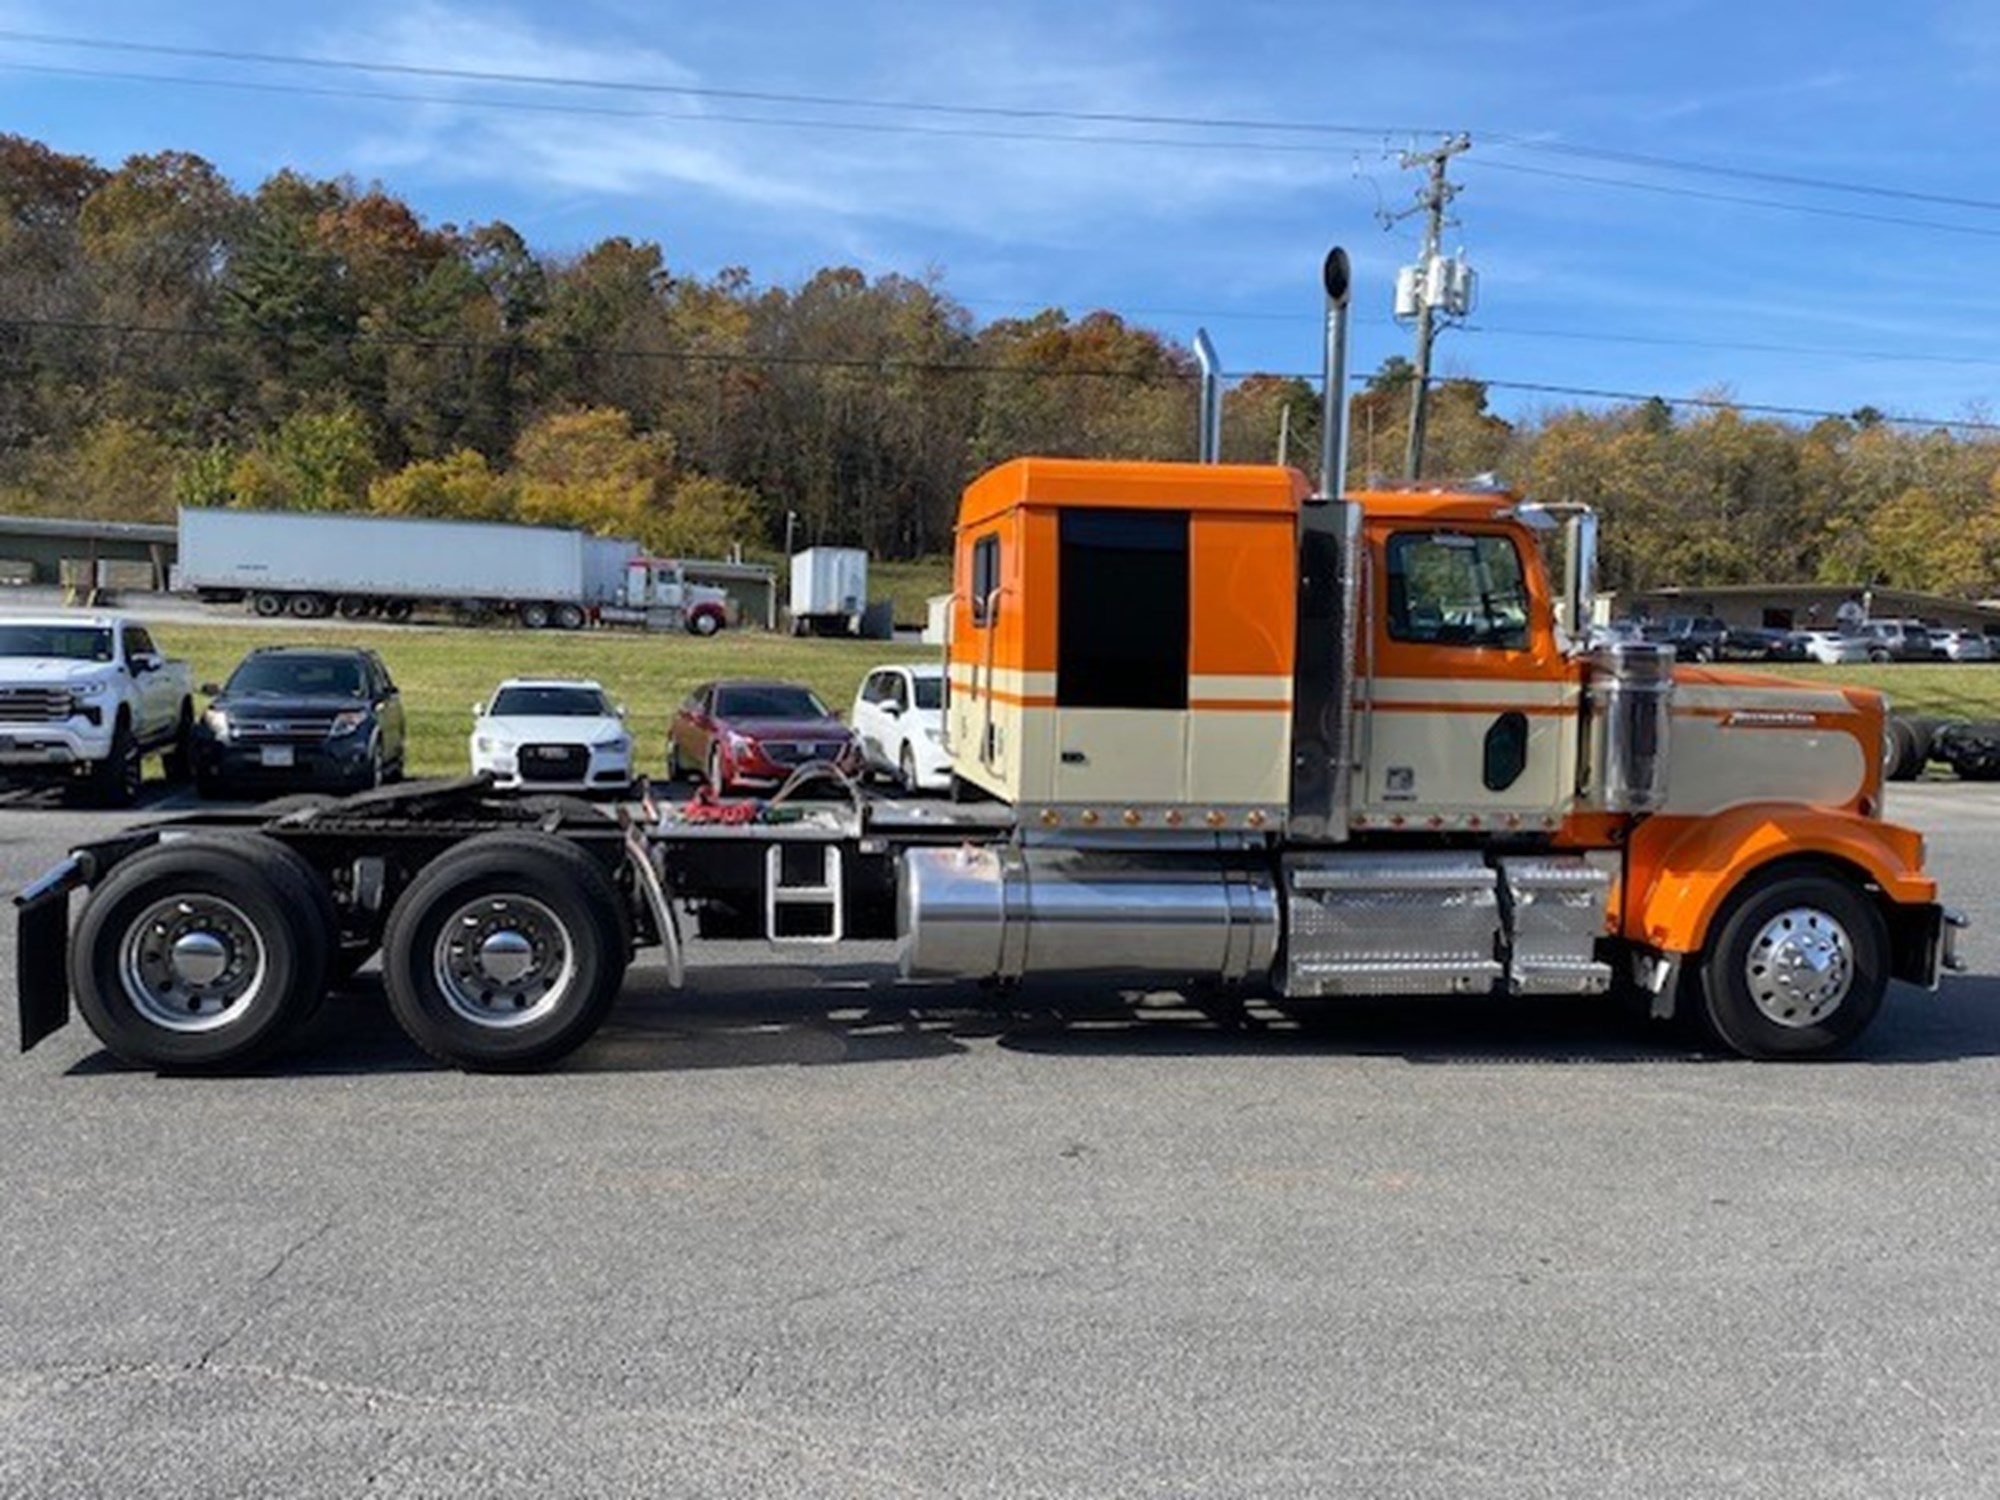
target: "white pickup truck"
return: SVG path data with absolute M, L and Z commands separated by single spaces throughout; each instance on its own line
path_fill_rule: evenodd
M 128 806 L 139 793 L 145 754 L 162 751 L 169 781 L 189 777 L 195 706 L 188 664 L 164 658 L 143 625 L 109 615 L 0 618 L 0 781 L 59 781 L 76 784 L 93 802 L 110 806 Z

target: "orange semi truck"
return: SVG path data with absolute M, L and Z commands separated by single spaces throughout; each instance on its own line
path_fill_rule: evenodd
M 332 980 L 379 949 L 392 1010 L 419 1046 L 465 1068 L 521 1068 L 554 1062 L 596 1030 L 636 952 L 657 950 L 678 985 L 687 929 L 793 946 L 896 937 L 906 975 L 1016 985 L 1051 977 L 1259 990 L 1292 1005 L 1380 995 L 1638 995 L 1660 1017 L 1692 1012 L 1729 1048 L 1756 1058 L 1819 1057 L 1851 1044 L 1876 1015 L 1891 979 L 1935 987 L 1963 921 L 1940 905 L 1918 834 L 1883 820 L 1881 695 L 1675 663 L 1670 646 L 1590 639 L 1596 520 L 1581 507 L 1537 505 L 1495 488 L 1417 488 L 1327 497 L 1286 467 L 1020 459 L 984 475 L 964 493 L 956 536 L 946 727 L 958 794 L 950 803 L 868 795 L 830 775 L 733 812 L 645 803 L 618 811 L 501 800 L 480 780 L 388 788 L 312 809 L 172 819 L 79 849 L 18 898 L 23 1046 L 65 1024 L 72 999 L 110 1050 L 146 1066 L 238 1067 L 295 1031 Z M 1329 312 L 1329 391 L 1338 392 L 1341 295 Z

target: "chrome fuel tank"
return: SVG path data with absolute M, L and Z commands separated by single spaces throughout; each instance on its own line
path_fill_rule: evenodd
M 1032 975 L 1124 975 L 1237 981 L 1267 976 L 1279 943 L 1279 905 L 1272 877 L 1246 860 L 1227 862 L 1213 852 L 1177 857 L 1163 851 L 970 845 L 951 849 L 919 848 L 904 854 L 899 899 L 900 960 L 904 976 L 1013 980 Z

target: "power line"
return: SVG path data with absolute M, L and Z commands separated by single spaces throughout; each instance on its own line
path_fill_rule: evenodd
M 1423 127 L 1366 125 L 1113 111 L 1084 111 L 1028 106 L 1006 106 L 728 88 L 492 70 L 136 42 L 0 29 L 0 41 L 217 61 L 552 88 L 969 117 L 1052 120 L 1097 124 L 1127 124 L 1370 137 L 1406 133 Z
M 1747 207 L 1763 210 L 1851 220 L 2000 239 L 2000 228 L 1978 226 L 1763 199 L 1670 185 L 1643 182 L 1488 160 L 1478 163 L 1483 169 Z
M 1324 146 L 1271 140 L 1203 140 L 1199 138 L 937 126 L 900 122 L 844 120 L 821 117 L 702 113 L 583 104 L 266 82 L 248 79 L 196 77 L 0 60 L 0 71 L 270 95 L 448 107 L 471 111 L 635 120 L 668 120 L 703 125 L 734 125 L 771 129 L 917 137 L 1323 157 Z M 1479 165 L 1494 171 L 1748 207 L 1767 212 L 1801 214 L 1984 237 L 2000 237 L 2000 229 L 1802 204 L 1482 159 Z M 1369 134 L 1394 133 L 1390 127 L 1366 128 Z
M 112 70 L 0 61 L 1 71 L 290 96 L 446 106 L 465 110 L 639 120 L 669 120 L 699 125 L 720 124 L 953 139 L 969 139 L 1324 156 L 1324 146 L 1251 140 L 1203 140 L 1190 138 L 1024 131 L 817 118 L 737 115 L 486 98 L 275 83 L 241 79 L 212 79 Z
M 994 362 L 795 355 L 742 351 L 666 350 L 600 345 L 549 349 L 485 339 L 446 339 L 356 332 L 323 339 L 325 345 L 413 348 L 444 352 L 508 354 L 531 353 L 545 358 L 590 357 L 713 366 L 740 365 L 946 375 L 982 374 L 1037 379 L 1079 378 L 1134 381 L 1193 380 L 1192 373 L 1085 367 L 1041 368 Z M 1433 387 L 1467 383 L 1493 390 L 1639 404 L 1659 400 L 1670 407 L 1730 411 L 1780 417 L 1849 420 L 1853 411 L 1743 401 L 1719 397 L 1683 396 L 1483 377 L 1439 376 L 1428 381 Z M 0 318 L 0 331 L 55 331 L 165 337 L 220 342 L 244 337 L 221 327 L 193 325 L 157 325 L 80 320 Z M 2000 421 L 1943 418 L 1922 415 L 1882 416 L 1888 425 L 2000 434 Z M 1245 371 L 1268 378 L 1313 381 L 1320 371 Z M 1350 384 L 1365 385 L 1373 376 L 1350 376 Z
M 1837 180 L 1664 157 L 1629 151 L 1578 145 L 1539 138 L 1493 136 L 1492 141 L 1522 149 L 1694 174 L 1851 194 L 1856 193 L 1948 206 L 1991 211 L 2000 209 L 2000 201 Z
M 1011 106 L 733 88 L 428 65 L 354 58 L 179 45 L 0 28 L 0 40 L 33 46 L 170 57 L 206 61 L 550 88 L 942 116 L 1155 126 L 1313 136 L 1436 136 L 1451 132 L 1434 124 L 1370 124 L 1128 111 L 1086 111 L 1034 106 Z M 1731 166 L 1561 141 L 1521 132 L 1481 131 L 1480 137 L 1519 150 L 1623 163 L 1667 171 L 1987 211 L 2000 211 L 2000 201 L 1886 185 Z

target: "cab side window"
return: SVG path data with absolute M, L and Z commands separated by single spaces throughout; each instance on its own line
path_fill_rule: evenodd
M 1395 640 L 1426 644 L 1521 650 L 1528 643 L 1528 599 L 1520 556 L 1513 540 L 1507 536 L 1432 532 L 1401 532 L 1390 536 L 1387 549 L 1389 635 Z
M 971 607 L 973 624 L 983 627 L 991 624 L 991 600 L 1000 583 L 999 535 L 989 534 L 975 541 L 972 551 Z

